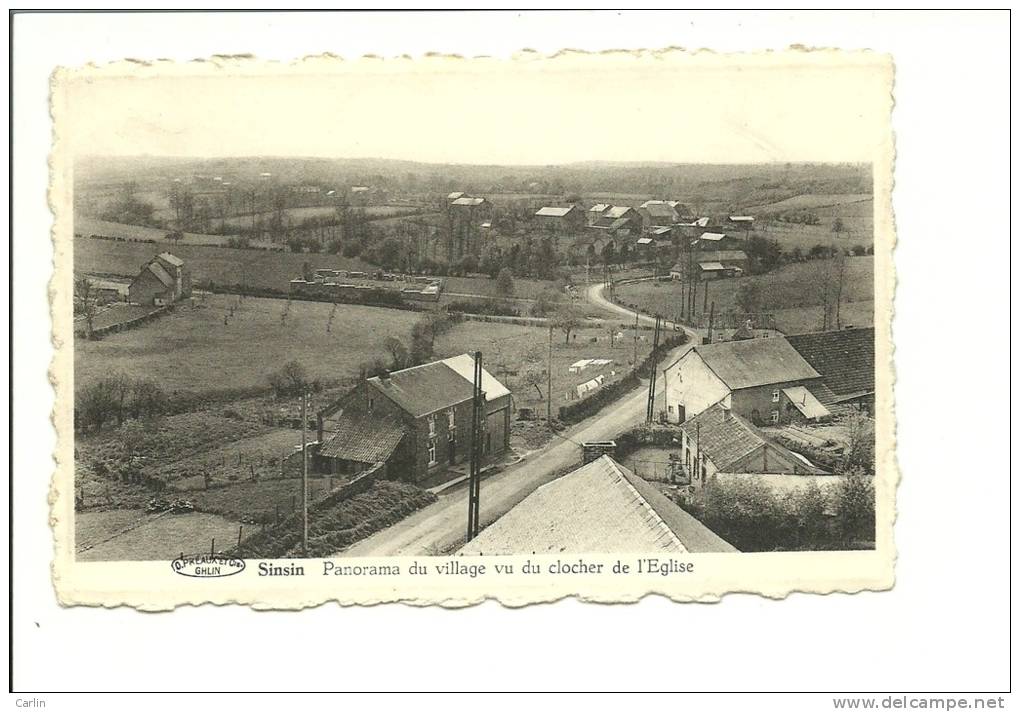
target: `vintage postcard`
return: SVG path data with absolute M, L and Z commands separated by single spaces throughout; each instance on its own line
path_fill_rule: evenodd
M 234 603 L 263 608 L 392 602 L 462 606 L 493 599 L 512 606 L 573 596 L 597 602 L 631 602 L 653 593 L 679 601 L 714 601 L 733 591 L 773 596 L 888 589 L 894 582 L 895 461 L 893 391 L 892 60 L 868 51 L 792 49 L 751 55 L 673 50 L 492 58 L 309 58 L 293 64 L 223 56 L 187 63 L 141 60 L 57 70 L 52 79 L 55 274 L 51 284 L 58 449 L 51 493 L 55 587 L 61 603 L 166 610 L 182 604 Z

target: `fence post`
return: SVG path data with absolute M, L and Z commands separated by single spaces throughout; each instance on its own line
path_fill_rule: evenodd
M 238 547 L 242 546 L 241 545 L 243 528 L 243 524 L 239 526 L 238 539 Z
M 210 550 L 211 555 L 215 555 L 215 538 L 212 538 L 211 545 L 211 552 Z

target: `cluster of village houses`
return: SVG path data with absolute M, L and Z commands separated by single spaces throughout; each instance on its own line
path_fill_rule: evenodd
M 658 410 L 660 423 L 673 428 L 680 483 L 702 489 L 713 475 L 756 476 L 816 476 L 832 474 L 771 438 L 763 428 L 822 423 L 851 409 L 871 412 L 874 406 L 874 329 L 850 328 L 830 332 L 758 338 L 749 329 L 738 330 L 731 341 L 694 346 L 676 361 L 662 366 L 664 393 Z M 380 476 L 425 484 L 442 480 L 453 469 L 466 467 L 470 455 L 474 389 L 474 359 L 469 353 L 366 379 L 317 414 L 317 439 L 307 449 L 313 472 L 353 476 L 371 469 Z M 613 458 L 612 449 L 534 492 L 469 543 L 461 553 L 491 554 L 533 552 L 734 551 L 733 547 Z M 190 272 L 182 260 L 164 251 L 147 262 L 130 284 L 96 288 L 116 290 L 118 298 L 154 306 L 170 304 L 191 295 Z M 514 404 L 510 389 L 482 368 L 483 411 L 479 452 L 484 463 L 497 463 L 508 455 Z M 695 239 L 718 249 L 698 252 L 703 272 L 746 269 L 746 255 L 732 248 L 726 233 L 699 232 Z M 639 236 L 638 209 L 596 205 L 589 209 L 588 228 L 617 231 L 629 224 Z M 652 201 L 641 208 L 667 221 L 683 207 L 668 201 Z M 540 209 L 540 218 L 584 220 L 576 207 Z M 613 366 L 611 360 L 585 359 L 568 367 L 572 375 Z M 585 397 L 603 385 L 597 375 L 577 387 L 576 397 Z M 452 201 L 484 201 L 480 198 L 450 195 Z
M 874 331 L 869 328 L 732 341 L 694 347 L 678 360 L 663 366 L 664 392 L 660 410 L 662 423 L 674 429 L 675 457 L 681 464 L 678 481 L 694 489 L 702 489 L 713 475 L 827 477 L 833 474 L 771 438 L 763 427 L 826 422 L 851 410 L 872 411 L 874 400 Z M 466 354 L 367 379 L 318 413 L 317 439 L 309 448 L 314 469 L 324 473 L 353 475 L 382 467 L 382 475 L 425 484 L 441 481 L 451 468 L 466 464 L 469 454 L 473 395 L 473 357 Z M 533 552 L 734 551 L 731 546 L 614 458 L 611 447 L 573 471 L 539 488 L 468 544 L 461 553 L 493 554 Z M 511 391 L 483 368 L 484 415 L 480 450 L 484 463 L 499 462 L 509 453 L 513 404 Z M 587 365 L 579 362 L 570 366 L 578 372 Z
M 563 250 L 574 259 L 601 254 L 610 244 L 615 251 L 627 245 L 631 254 L 650 260 L 657 255 L 672 254 L 676 243 L 681 239 L 688 240 L 697 255 L 696 266 L 675 265 L 671 271 L 673 279 L 679 279 L 689 271 L 695 271 L 694 278 L 699 280 L 738 276 L 748 270 L 748 256 L 739 248 L 754 227 L 754 216 L 734 215 L 719 219 L 694 216 L 686 205 L 676 200 L 647 200 L 638 207 L 597 203 L 586 209 L 578 204 L 542 207 L 534 213 L 533 220 L 539 228 L 554 235 L 565 237 Z M 459 220 L 476 224 L 480 232 L 494 231 L 493 206 L 486 198 L 453 191 L 447 198 L 451 213 Z

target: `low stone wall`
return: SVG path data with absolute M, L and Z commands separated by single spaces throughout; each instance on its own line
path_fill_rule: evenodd
M 142 325 L 158 318 L 168 313 L 173 310 L 174 305 L 167 305 L 142 316 L 107 326 L 93 329 L 92 334 L 93 338 L 100 338 L 111 333 L 116 333 L 128 330 Z

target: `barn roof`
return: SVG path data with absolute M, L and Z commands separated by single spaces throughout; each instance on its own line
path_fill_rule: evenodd
M 697 353 L 717 376 L 732 390 L 771 384 L 817 379 L 819 374 L 793 347 L 784 337 L 773 337 L 745 341 L 725 342 L 694 347 L 693 351 Z
M 601 213 L 608 209 L 610 205 L 603 203 L 598 203 L 589 208 L 588 212 L 596 212 Z
M 372 464 L 386 461 L 399 444 L 405 433 L 404 429 L 396 419 L 374 416 L 370 414 L 343 414 L 338 418 L 333 436 L 324 442 L 319 451 L 320 455 L 352 461 Z
M 838 396 L 845 396 L 875 392 L 875 380 L 874 327 L 868 327 L 807 334 L 791 335 L 786 338 L 794 349 L 816 370 L 821 374 L 827 386 Z
M 665 201 L 657 200 L 645 201 L 641 206 L 648 214 L 651 218 L 663 218 L 671 221 L 676 219 L 677 215 L 675 209 Z
M 708 251 L 702 251 L 697 254 L 700 261 L 724 262 L 731 261 L 746 261 L 748 258 L 745 252 L 738 250 L 712 250 Z
M 174 278 L 170 276 L 165 269 L 159 262 L 154 260 L 150 263 L 147 266 L 148 271 L 152 273 L 164 286 L 169 287 L 173 286 L 174 282 Z
M 536 216 L 551 217 L 563 217 L 569 214 L 574 208 L 573 206 L 565 207 L 552 207 L 549 206 L 540 208 L 535 214 Z
M 633 208 L 628 206 L 611 206 L 603 213 L 603 217 L 614 220 L 621 218 L 627 215 L 628 212 L 633 210 Z
M 700 262 L 699 265 L 700 269 L 704 271 L 722 271 L 727 269 L 725 266 L 718 262 Z
M 706 232 L 700 235 L 699 239 L 709 241 L 719 241 L 725 238 L 727 236 L 723 233 Z
M 453 200 L 451 204 L 455 206 L 468 207 L 474 207 L 482 204 L 486 202 L 486 198 L 476 197 L 477 198 L 469 197 L 461 197 Z
M 178 267 L 183 266 L 184 262 L 179 258 L 172 254 L 168 252 L 162 252 L 157 256 L 161 259 L 173 265 Z
M 736 552 L 734 548 L 622 466 L 606 455 L 538 488 L 462 548 L 460 553 L 489 555 L 543 553 L 551 554 L 688 552 L 711 551 Z

